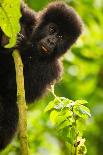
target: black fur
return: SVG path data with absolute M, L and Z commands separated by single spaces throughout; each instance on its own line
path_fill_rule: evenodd
M 61 66 L 58 59 L 66 52 L 77 39 L 81 33 L 82 29 L 82 23 L 80 19 L 73 9 L 69 7 L 63 3 L 51 3 L 47 8 L 40 12 L 36 13 L 30 9 L 22 1 L 21 7 L 22 17 L 20 20 L 21 27 L 21 31 L 19 35 L 18 35 L 16 48 L 20 50 L 21 57 L 24 65 L 24 80 L 26 97 L 26 101 L 29 103 L 34 101 L 40 97 L 48 87 L 52 83 L 56 81 L 60 77 L 61 73 Z M 6 49 L 0 46 L 0 150 L 4 149 L 10 142 L 16 130 L 18 122 L 18 110 L 16 102 L 16 92 L 17 92 L 14 61 L 13 62 L 12 53 L 13 49 Z M 59 43 L 55 47 L 55 48 L 51 54 L 40 53 L 42 52 L 38 48 L 38 43 L 45 35 L 44 27 L 50 23 L 56 23 L 59 28 L 59 32 L 63 35 L 64 39 Z M 1 39 L 0 42 L 2 41 L 2 36 L 0 36 Z

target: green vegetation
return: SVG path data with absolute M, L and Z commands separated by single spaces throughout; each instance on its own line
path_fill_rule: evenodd
M 68 154 L 73 155 L 79 155 L 79 154 L 83 155 L 87 152 L 85 144 L 84 145 L 85 139 L 82 138 L 82 132 L 85 128 L 85 119 L 92 116 L 91 115 L 89 109 L 82 104 L 84 104 L 88 102 L 84 100 L 79 100 L 73 101 L 67 98 L 63 97 L 58 97 L 54 92 L 54 86 L 50 87 L 52 88 L 51 91 L 55 99 L 49 103 L 45 109 L 45 112 L 50 111 L 51 111 L 50 116 L 51 121 L 54 126 L 55 124 L 55 126 L 57 130 L 58 135 L 67 145 L 68 150 Z
M 19 19 L 21 17 L 20 10 L 20 2 L 19 0 L 13 1 L 15 0 L 0 0 L 0 26 L 3 31 L 6 35 L 7 36 L 10 38 L 9 43 L 9 44 L 5 46 L 8 48 L 13 47 L 15 45 L 16 41 L 17 34 L 20 30 Z
M 79 153 L 81 155 L 87 151 L 87 155 L 102 155 L 103 149 L 103 101 L 103 0 L 64 0 L 67 4 L 73 6 L 77 11 L 82 18 L 84 22 L 84 30 L 83 34 L 72 49 L 64 56 L 63 65 L 64 63 L 64 74 L 60 82 L 55 87 L 56 98 L 50 93 L 45 97 L 44 97 L 33 105 L 29 106 L 28 111 L 28 135 L 30 151 L 30 155 L 69 155 L 70 151 L 77 152 L 81 145 Z M 17 137 L 12 143 L 1 155 L 16 155 L 20 154 L 20 148 L 19 143 Z M 28 4 L 37 11 L 43 8 L 51 0 L 27 0 Z M 85 100 L 90 104 L 86 104 L 88 108 L 84 106 Z M 92 117 L 90 117 L 89 109 L 90 109 Z M 44 109 L 49 112 L 44 113 Z M 77 113 L 74 118 L 74 112 Z M 69 121 L 65 120 L 69 117 Z M 51 107 L 49 106 L 52 101 Z M 55 102 L 58 105 L 54 105 Z M 71 104 L 71 108 L 68 108 Z M 62 98 L 57 96 L 62 96 Z M 69 104 L 66 103 L 67 100 Z M 81 134 L 83 130 L 83 135 Z M 79 132 L 79 135 L 76 134 Z

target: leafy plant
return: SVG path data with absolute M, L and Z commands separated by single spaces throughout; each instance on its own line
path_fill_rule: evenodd
M 4 47 L 9 48 L 10 48 L 14 46 L 16 42 L 16 38 L 17 34 L 20 30 L 20 27 L 19 20 L 21 16 L 20 11 L 20 0 L 0 0 L 0 26 L 3 31 L 6 35 L 7 36 L 10 38 L 9 43 L 9 44 Z
M 67 98 L 63 97 L 58 97 L 54 92 L 54 86 L 51 86 L 51 91 L 54 96 L 55 97 L 53 101 L 49 102 L 45 109 L 45 112 L 50 111 L 50 119 L 53 124 L 55 126 L 60 137 L 67 143 L 70 154 L 75 155 L 83 155 L 87 153 L 86 147 L 84 143 L 85 143 L 85 139 L 82 138 L 82 134 L 84 129 L 85 129 L 85 120 L 89 118 L 87 117 L 91 117 L 90 110 L 85 106 L 83 105 L 87 103 L 87 101 L 83 100 L 79 100 L 73 101 Z

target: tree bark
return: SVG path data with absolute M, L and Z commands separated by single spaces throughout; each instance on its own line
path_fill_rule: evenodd
M 19 124 L 18 122 L 19 130 L 19 136 L 20 142 L 21 148 L 20 146 L 21 151 L 21 155 L 29 155 L 28 141 L 27 134 L 27 110 L 25 98 L 24 80 L 23 71 L 23 66 L 22 62 L 21 57 L 18 50 L 14 50 L 12 55 L 14 59 L 16 74 L 17 91 L 17 101 L 19 112 Z

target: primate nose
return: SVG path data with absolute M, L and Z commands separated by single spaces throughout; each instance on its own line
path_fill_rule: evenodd
M 55 41 L 56 42 L 54 37 L 50 37 L 47 39 L 47 43 L 51 45 L 55 45 Z

